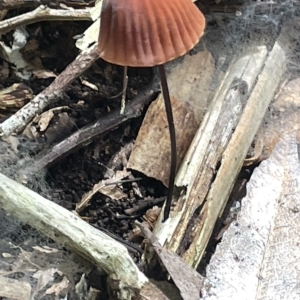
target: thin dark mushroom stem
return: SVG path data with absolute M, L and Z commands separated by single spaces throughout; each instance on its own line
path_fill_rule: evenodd
M 169 216 L 171 206 L 174 187 L 174 184 L 176 172 L 177 156 L 176 143 L 176 139 L 174 122 L 172 109 L 167 81 L 164 66 L 159 64 L 158 68 L 161 82 L 162 91 L 165 105 L 166 114 L 168 123 L 170 137 L 171 149 L 171 159 L 169 179 L 169 186 L 166 203 L 165 205 L 163 223 L 167 220 Z

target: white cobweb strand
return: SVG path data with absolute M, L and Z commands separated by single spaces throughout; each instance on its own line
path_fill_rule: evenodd
M 299 299 L 300 289 L 298 282 L 300 266 L 299 235 L 300 225 L 299 212 L 295 209 L 299 207 L 300 181 L 300 167 L 298 156 L 296 139 L 286 137 L 278 143 L 269 159 L 265 161 L 255 170 L 247 187 L 247 195 L 242 201 L 242 209 L 236 220 L 231 225 L 224 235 L 223 239 L 212 258 L 207 270 L 207 277 L 202 291 L 203 299 L 210 300 L 220 299 L 224 300 L 281 299 Z

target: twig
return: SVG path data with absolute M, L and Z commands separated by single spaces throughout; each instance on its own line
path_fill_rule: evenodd
M 124 211 L 126 214 L 130 215 L 139 211 L 144 210 L 148 208 L 152 207 L 157 204 L 165 201 L 166 197 L 161 197 L 159 198 L 143 200 L 139 201 L 139 204 L 129 209 L 124 210 Z
M 0 9 L 13 9 L 23 7 L 35 7 L 40 5 L 44 5 L 59 6 L 61 3 L 70 7 L 88 7 L 92 5 L 90 4 L 94 4 L 95 1 L 90 1 L 90 3 L 80 2 L 82 1 L 78 0 L 78 2 L 70 0 L 71 1 L 63 0 L 1 0 L 0 3 Z
M 140 116 L 145 106 L 149 103 L 156 97 L 159 90 L 156 80 L 156 78 L 145 90 L 137 96 L 126 106 L 125 113 L 121 116 L 118 109 L 99 120 L 79 130 L 66 139 L 51 148 L 49 152 L 39 159 L 36 159 L 34 164 L 24 171 L 27 174 L 31 174 L 43 168 L 48 167 L 59 159 L 60 159 L 89 143 L 98 136 L 103 133 L 114 128 L 130 119 Z
M 98 56 L 97 48 L 97 44 L 95 44 L 83 51 L 76 58 L 52 83 L 32 100 L 26 105 L 12 116 L 3 122 L 0 126 L 0 135 L 10 136 L 13 133 L 17 133 L 23 130 L 27 125 L 33 119 L 35 115 L 39 114 L 49 105 L 57 100 L 62 94 L 68 85 L 78 77 L 91 66 L 93 62 L 97 60 Z
M 6 33 L 16 28 L 17 27 L 26 25 L 42 21 L 79 21 L 88 20 L 92 21 L 92 19 L 89 10 L 85 9 L 70 10 L 56 9 L 52 9 L 42 5 L 32 11 L 0 22 L 0 34 Z
M 124 180 L 119 180 L 114 182 L 106 183 L 105 186 L 114 185 L 118 185 L 126 183 L 130 183 L 142 180 L 142 178 L 138 177 L 139 178 L 135 178 Z
M 144 251 L 139 247 L 121 238 L 114 234 L 102 227 L 92 224 L 92 226 L 103 232 L 112 238 L 124 245 L 128 250 L 129 251 L 141 254 L 143 254 Z

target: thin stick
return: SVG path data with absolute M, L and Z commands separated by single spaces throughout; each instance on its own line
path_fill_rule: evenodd
M 121 105 L 120 114 L 124 114 L 125 110 L 126 103 L 125 103 L 127 87 L 128 82 L 127 69 L 128 69 L 127 66 L 124 66 L 123 83 L 123 88 L 121 101 Z
M 176 141 L 175 129 L 173 116 L 172 109 L 169 92 L 165 71 L 163 65 L 159 65 L 158 68 L 160 76 L 163 95 L 165 106 L 166 113 L 168 124 L 170 136 L 171 148 L 171 159 L 169 179 L 169 186 L 166 203 L 164 211 L 164 216 L 163 223 L 168 219 L 170 211 L 174 186 L 175 177 L 176 171 L 177 158 Z
M 152 82 L 138 95 L 130 102 L 126 108 L 124 115 L 120 115 L 118 110 L 113 111 L 108 115 L 80 129 L 64 140 L 54 146 L 45 154 L 41 157 L 36 157 L 34 163 L 24 169 L 24 173 L 28 174 L 28 175 L 36 173 L 43 168 L 46 168 L 52 165 L 62 158 L 91 142 L 95 138 L 101 134 L 118 126 L 131 119 L 141 115 L 145 106 L 151 102 L 157 95 L 156 79 L 154 78 Z
M 70 10 L 60 9 L 52 9 L 48 7 L 42 5 L 34 10 L 11 18 L 0 22 L 0 33 L 3 34 L 8 32 L 20 26 L 23 26 L 43 21 L 86 21 L 84 20 L 93 21 L 89 10 L 85 9 Z

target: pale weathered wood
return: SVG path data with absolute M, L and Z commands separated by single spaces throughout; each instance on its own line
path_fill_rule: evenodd
M 250 55 L 246 55 L 234 63 L 229 70 L 218 90 L 211 106 L 198 131 L 177 176 L 176 185 L 184 189 L 178 199 L 173 198 L 177 203 L 172 212 L 170 220 L 156 227 L 156 233 L 159 239 L 166 247 L 183 256 L 190 265 L 196 267 L 200 261 L 217 219 L 225 204 L 240 168 L 270 102 L 278 85 L 285 66 L 285 56 L 283 51 L 276 42 L 266 61 L 266 47 L 258 47 L 255 52 L 254 48 L 249 49 Z M 216 170 L 218 163 L 221 163 L 218 171 Z M 190 244 L 186 249 L 186 240 Z
M 82 256 L 104 270 L 108 275 L 109 289 L 113 299 L 121 299 L 128 300 L 139 294 L 139 291 L 148 280 L 138 269 L 134 262 L 129 255 L 127 249 L 122 245 L 100 231 L 94 228 L 69 211 L 50 201 L 0 173 L 0 208 L 26 223 L 37 229 L 44 234 L 74 252 Z
M 286 58 L 283 49 L 276 42 L 266 61 L 265 66 L 259 77 L 254 89 L 249 98 L 240 121 L 222 157 L 221 165 L 219 169 L 215 180 L 212 185 L 203 208 L 202 213 L 206 215 L 203 225 L 197 226 L 197 228 L 193 233 L 197 238 L 193 240 L 193 244 L 186 252 L 184 256 L 194 266 L 198 265 L 204 252 L 215 224 L 219 215 L 222 211 L 226 203 L 237 176 L 242 166 L 244 160 L 262 120 L 279 84 L 285 69 Z
M 299 281 L 300 257 L 299 247 L 300 239 L 299 233 L 300 225 L 299 212 L 298 208 L 300 203 L 299 195 L 300 191 L 300 165 L 296 140 L 294 132 L 284 136 L 276 146 L 269 159 L 262 162 L 259 167 L 255 169 L 247 186 L 247 194 L 242 201 L 241 211 L 238 213 L 236 221 L 232 222 L 223 237 L 214 254 L 206 271 L 207 276 L 202 291 L 202 299 L 209 300 L 234 300 L 281 299 L 299 299 L 300 289 Z
M 221 158 L 223 152 L 230 138 L 232 130 L 236 125 L 241 114 L 242 104 L 246 99 L 241 94 L 240 90 L 235 88 L 244 82 L 243 74 L 250 65 L 253 75 L 252 80 L 248 80 L 248 87 L 252 88 L 253 82 L 264 62 L 267 54 L 266 48 L 257 49 L 254 54 L 246 55 L 232 64 L 221 82 L 213 100 L 197 132 L 177 175 L 176 184 L 179 187 L 185 187 L 186 191 L 179 198 L 170 218 L 168 226 L 163 225 L 156 228 L 161 243 L 172 243 L 172 249 L 178 249 L 181 243 L 187 229 L 189 221 L 192 217 L 195 211 L 203 202 L 207 193 L 218 162 Z M 176 235 L 176 239 L 171 237 Z M 236 77 L 239 81 L 235 82 Z M 226 128 L 228 124 L 232 125 Z
M 20 26 L 23 26 L 42 21 L 75 21 L 73 20 L 80 21 L 91 20 L 91 16 L 89 10 L 83 9 L 72 10 L 58 9 L 52 9 L 46 6 L 42 5 L 30 12 L 16 16 L 7 20 L 0 21 L 0 33 L 3 34 L 8 32 Z

